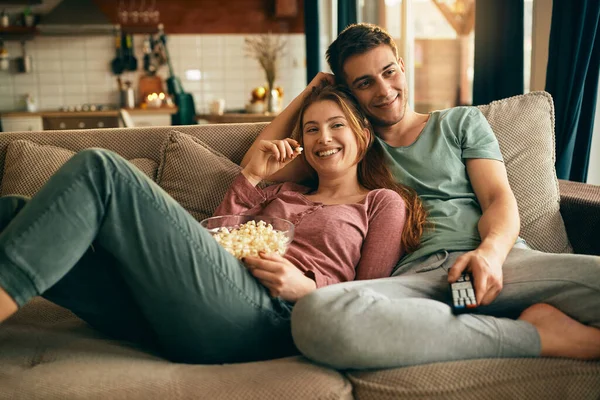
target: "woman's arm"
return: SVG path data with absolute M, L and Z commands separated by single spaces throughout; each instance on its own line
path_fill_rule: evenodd
M 396 192 L 385 190 L 387 191 L 379 191 L 374 199 L 369 217 L 367 236 L 362 245 L 360 261 L 356 268 L 356 280 L 374 279 L 390 276 L 394 268 L 404 253 L 401 243 L 402 233 L 406 217 L 406 208 L 403 200 Z
M 240 175 L 233 182 L 220 205 L 218 206 L 213 215 L 217 216 L 220 215 L 239 214 L 249 210 L 266 200 L 265 193 L 256 187 L 265 177 L 270 175 L 279 170 L 289 163 L 299 155 L 301 151 L 297 146 L 297 142 L 291 139 L 284 140 L 262 141 L 258 143 L 257 151 L 248 163 L 241 171 Z M 274 188 L 269 188 L 270 193 L 276 192 Z

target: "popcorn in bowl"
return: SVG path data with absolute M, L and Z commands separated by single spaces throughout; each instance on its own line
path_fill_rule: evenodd
M 289 221 L 280 218 L 261 216 L 230 215 L 208 218 L 201 221 L 201 225 L 208 230 L 222 247 L 236 258 L 240 259 L 246 256 L 257 256 L 260 251 L 268 253 L 276 253 L 283 255 L 286 251 L 293 238 L 294 230 L 294 225 Z

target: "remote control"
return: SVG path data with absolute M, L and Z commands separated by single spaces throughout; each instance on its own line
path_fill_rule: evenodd
M 476 299 L 473 286 L 472 275 L 469 273 L 463 273 L 456 282 L 450 284 L 450 288 L 452 295 L 452 305 L 455 312 L 464 312 L 468 310 L 477 307 Z

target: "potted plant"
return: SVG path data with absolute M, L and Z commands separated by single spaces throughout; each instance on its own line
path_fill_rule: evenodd
M 33 26 L 35 21 L 35 17 L 30 7 L 26 7 L 23 12 L 23 21 L 25 26 L 27 27 L 31 27 Z

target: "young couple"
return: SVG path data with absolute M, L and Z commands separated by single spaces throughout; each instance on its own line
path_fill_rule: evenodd
M 260 136 L 245 157 L 242 169 L 215 214 L 271 215 L 291 220 L 296 225 L 296 235 L 285 256 L 263 254 L 240 262 L 221 248 L 197 222 L 161 189 L 119 156 L 104 150 L 84 150 L 67 162 L 30 201 L 15 196 L 0 198 L 0 322 L 37 294 L 68 308 L 105 333 L 153 346 L 174 361 L 216 363 L 264 359 L 294 353 L 294 342 L 307 357 L 338 368 L 375 368 L 479 357 L 552 356 L 600 359 L 600 260 L 596 257 L 545 254 L 529 250 L 517 237 L 519 223 L 515 200 L 509 188 L 497 143 L 484 117 L 474 108 L 457 108 L 428 115 L 417 114 L 408 107 L 403 64 L 389 35 L 375 26 L 355 25 L 344 31 L 328 50 L 328 60 L 338 82 L 348 86 L 358 103 L 341 88 L 318 84 L 329 75 L 321 74 Z M 480 311 L 454 317 L 448 304 L 448 284 L 467 268 L 473 273 Z M 255 185 L 264 178 L 298 181 L 317 175 L 310 184 L 283 183 L 260 190 Z M 424 229 L 425 209 L 433 229 Z M 296 120 L 296 140 L 288 138 Z
M 384 150 L 386 163 L 397 182 L 416 190 L 426 209 L 431 229 L 424 230 L 420 247 L 404 256 L 391 277 L 377 280 L 349 282 L 321 289 L 299 299 L 292 314 L 293 339 L 300 351 L 309 358 L 335 368 L 385 368 L 473 358 L 547 356 L 600 359 L 600 257 L 566 254 L 548 254 L 532 250 L 518 237 L 520 221 L 515 198 L 511 191 L 497 141 L 485 117 L 475 107 L 461 107 L 425 114 L 415 113 L 408 104 L 404 65 L 391 36 L 375 25 L 359 24 L 347 28 L 329 47 L 326 56 L 333 75 L 321 74 L 261 134 L 242 164 L 257 152 L 261 140 L 278 140 L 286 137 L 302 100 L 320 79 L 334 80 L 349 88 L 373 127 L 377 141 Z M 450 307 L 449 282 L 454 282 L 466 269 L 472 273 L 478 306 L 476 313 L 455 316 Z M 270 179 L 301 181 L 309 174 L 301 162 L 295 161 Z

